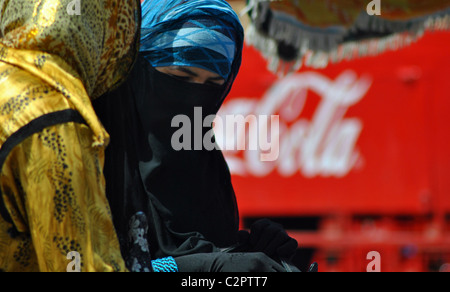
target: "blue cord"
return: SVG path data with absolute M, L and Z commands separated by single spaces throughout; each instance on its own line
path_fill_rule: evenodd
M 156 272 L 179 272 L 178 267 L 173 257 L 168 257 L 162 259 L 154 260 L 150 263 L 152 263 L 153 271 Z

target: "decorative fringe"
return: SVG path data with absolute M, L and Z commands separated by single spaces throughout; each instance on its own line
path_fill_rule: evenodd
M 333 27 L 325 29 L 316 28 L 302 24 L 292 16 L 273 11 L 273 16 L 270 23 L 268 32 L 262 32 L 258 28 L 264 20 L 267 15 L 269 7 L 269 2 L 265 0 L 250 0 L 249 4 L 243 13 L 251 12 L 252 21 L 246 33 L 246 39 L 247 43 L 257 48 L 268 61 L 269 70 L 281 76 L 298 71 L 303 65 L 317 69 L 326 67 L 331 63 L 337 63 L 343 61 L 369 56 L 375 56 L 387 51 L 398 50 L 412 44 L 422 37 L 426 31 L 433 31 L 450 30 L 450 9 L 439 12 L 428 16 L 407 21 L 390 21 L 374 16 L 369 16 L 365 11 L 360 14 L 352 28 L 346 29 L 342 27 Z M 287 60 L 280 55 L 279 50 L 280 42 L 295 48 L 297 56 L 292 60 Z M 370 37 L 365 38 L 366 34 Z

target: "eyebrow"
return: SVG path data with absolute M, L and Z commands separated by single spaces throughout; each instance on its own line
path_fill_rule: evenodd
M 175 69 L 181 71 L 195 77 L 199 77 L 197 76 L 199 75 L 194 72 L 185 67 L 177 66 L 173 69 Z
M 192 76 L 197 77 L 199 75 L 185 67 L 177 66 L 176 65 L 175 69 L 183 72 Z M 218 77 L 212 77 L 208 78 L 208 80 L 215 81 L 219 81 L 226 80 L 220 76 L 216 76 Z

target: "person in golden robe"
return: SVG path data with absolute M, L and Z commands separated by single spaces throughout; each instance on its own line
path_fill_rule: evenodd
M 79 255 L 79 270 L 84 271 L 126 271 L 113 225 L 109 206 L 105 194 L 103 171 L 104 152 L 109 140 L 109 136 L 95 114 L 91 101 L 118 85 L 126 77 L 132 66 L 138 51 L 140 23 L 140 0 L 91 0 L 87 1 L 59 0 L 0 0 L 0 271 L 55 271 L 64 272 L 70 267 L 72 251 Z M 74 5 L 79 5 L 77 13 L 73 13 Z

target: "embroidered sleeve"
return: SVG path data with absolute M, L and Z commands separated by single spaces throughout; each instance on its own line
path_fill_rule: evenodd
M 103 173 L 104 150 L 92 147 L 92 132 L 87 126 L 80 124 L 69 123 L 50 127 L 26 139 L 12 151 L 3 167 L 0 183 L 2 188 L 4 202 L 13 222 L 17 235 L 9 234 L 10 241 L 8 249 L 0 251 L 0 269 L 4 269 L 4 263 L 8 262 L 8 270 L 24 270 L 24 266 L 37 265 L 39 271 L 57 271 L 64 272 L 68 269 L 86 271 L 126 271 L 125 265 L 123 261 L 105 193 Z M 15 253 L 28 255 L 28 257 L 15 257 Z M 5 233 L 7 228 L 0 228 L 0 233 Z M 0 239 L 6 238 L 5 234 L 0 234 Z M 73 255 L 78 255 L 77 262 L 71 262 L 77 258 Z M 12 263 L 17 264 L 16 269 Z

